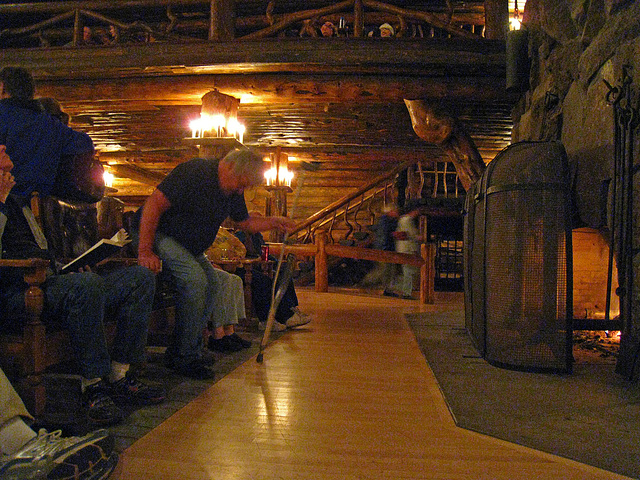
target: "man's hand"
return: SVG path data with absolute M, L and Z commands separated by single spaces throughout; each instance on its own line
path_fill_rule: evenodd
M 291 232 L 295 228 L 296 224 L 293 220 L 287 217 L 277 216 L 268 217 L 272 222 L 272 228 L 284 232 Z
M 154 252 L 150 252 L 139 251 L 138 256 L 138 264 L 149 269 L 156 274 L 162 271 L 162 261 Z
M 12 174 L 9 172 L 0 171 L 0 202 L 4 203 L 6 200 L 11 190 L 15 184 L 15 180 Z
M 6 152 L 6 148 L 4 145 L 0 145 L 0 202 L 4 203 L 6 200 L 11 190 L 15 184 L 15 179 L 10 173 L 13 166 L 8 154 Z

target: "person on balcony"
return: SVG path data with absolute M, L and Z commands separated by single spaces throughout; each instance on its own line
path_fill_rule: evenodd
M 220 224 L 229 217 L 241 228 L 252 232 L 273 229 L 286 231 L 294 228 L 295 222 L 285 217 L 249 217 L 243 193 L 246 188 L 261 184 L 264 178 L 265 165 L 261 157 L 247 148 L 233 150 L 221 159 L 209 158 L 196 158 L 180 164 L 159 184 L 136 214 L 132 235 L 138 249 L 138 264 L 156 272 L 166 269 L 175 280 L 177 291 L 175 331 L 165 355 L 166 366 L 183 375 L 199 379 L 213 378 L 215 373 L 202 359 L 203 333 L 215 306 L 216 277 L 214 268 L 204 253 L 215 240 Z
M 89 422 L 96 425 L 107 425 L 119 422 L 124 414 L 114 400 L 124 403 L 149 404 L 161 402 L 165 398 L 164 388 L 147 385 L 128 372 L 132 363 L 143 363 L 147 336 L 147 331 L 155 288 L 155 278 L 152 272 L 140 266 L 118 268 L 103 275 L 88 271 L 62 275 L 53 273 L 54 263 L 42 287 L 44 295 L 43 321 L 48 325 L 65 327 L 69 332 L 70 342 L 83 378 Z M 17 259 L 36 258 L 53 259 L 45 237 L 38 225 L 33 213 L 22 197 L 10 193 L 16 183 L 12 173 L 13 165 L 4 145 L 0 145 L 0 258 Z M 21 269 L 7 267 L 0 270 L 0 324 L 5 331 L 23 327 L 15 320 L 25 317 L 25 293 L 28 288 Z M 108 350 L 103 321 L 106 311 L 110 311 L 117 322 L 112 352 Z

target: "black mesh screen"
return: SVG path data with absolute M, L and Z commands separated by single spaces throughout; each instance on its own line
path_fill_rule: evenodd
M 566 368 L 567 312 L 566 243 L 564 225 L 565 211 L 561 206 L 564 200 L 564 191 L 512 190 L 487 196 L 487 207 L 486 238 L 486 357 L 488 361 L 521 368 L 562 369 Z
M 480 353 L 484 355 L 485 351 L 484 280 L 484 197 L 478 197 L 481 181 L 474 184 L 468 191 L 465 204 L 464 243 L 464 252 L 463 256 L 464 264 L 465 306 L 466 328 Z
M 515 369 L 550 371 L 569 371 L 572 363 L 571 326 L 571 238 L 568 196 L 566 181 L 566 158 L 560 144 L 527 143 L 514 145 L 497 156 L 470 194 L 475 198 L 467 198 L 467 214 L 465 218 L 465 272 L 469 277 L 465 290 L 466 326 L 480 352 L 490 363 Z

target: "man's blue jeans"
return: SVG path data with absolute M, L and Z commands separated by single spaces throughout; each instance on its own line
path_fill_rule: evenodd
M 166 352 L 166 363 L 175 368 L 185 367 L 195 360 L 201 359 L 203 344 L 203 331 L 207 324 L 214 308 L 214 297 L 216 281 L 216 271 L 204 254 L 195 256 L 170 236 L 157 232 L 154 245 L 156 254 L 160 257 L 163 263 L 163 271 L 168 271 L 174 279 L 177 292 L 175 310 L 175 325 L 171 342 Z
M 43 286 L 45 297 L 43 319 L 48 326 L 58 326 L 68 329 L 72 348 L 85 378 L 105 377 L 109 374 L 111 359 L 121 363 L 138 363 L 143 361 L 147 339 L 148 325 L 155 292 L 155 276 L 149 269 L 138 266 L 117 269 L 103 275 L 91 272 L 49 276 Z M 103 320 L 106 315 L 113 315 L 117 323 L 116 332 L 110 357 L 106 341 Z M 21 291 L 6 299 L 6 308 L 15 313 L 24 311 L 24 296 Z

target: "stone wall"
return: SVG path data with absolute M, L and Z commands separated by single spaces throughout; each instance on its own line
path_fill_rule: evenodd
M 623 78 L 623 66 L 631 66 L 628 71 L 632 81 L 633 104 L 637 109 L 640 80 L 640 0 L 528 0 L 525 7 L 523 22 L 528 32 L 530 69 L 528 90 L 524 92 L 514 112 L 513 141 L 528 140 L 561 140 L 566 148 L 573 174 L 577 212 L 576 226 L 587 227 L 606 232 L 610 200 L 604 188 L 613 175 L 614 135 L 614 111 L 607 98 L 611 86 L 620 86 Z M 640 254 L 634 258 L 634 304 L 630 337 L 640 338 L 640 297 L 637 285 L 640 278 Z M 634 252 L 638 249 L 640 205 L 640 194 L 634 195 Z M 636 127 L 634 147 L 635 162 L 639 164 L 640 133 Z M 636 192 L 640 191 L 640 175 L 636 175 L 634 186 Z

